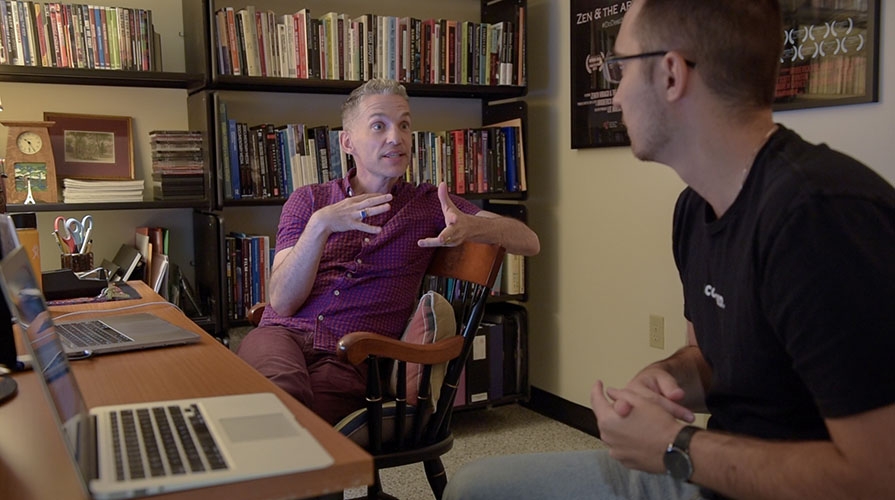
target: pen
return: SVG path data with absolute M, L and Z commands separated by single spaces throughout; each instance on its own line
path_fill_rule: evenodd
M 60 235 L 59 235 L 58 231 L 54 231 L 53 234 L 53 238 L 60 250 L 62 254 L 70 253 L 66 250 L 66 246 L 63 242 Z
M 92 222 L 86 226 L 84 231 L 83 238 L 83 243 L 79 249 L 79 253 L 85 254 L 89 252 L 88 248 L 88 244 L 93 240 L 90 238 L 92 230 Z

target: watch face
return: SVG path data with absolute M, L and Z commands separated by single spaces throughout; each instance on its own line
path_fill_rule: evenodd
M 36 154 L 41 150 L 43 145 L 41 137 L 37 133 L 31 132 L 24 132 L 17 137 L 16 142 L 17 146 L 22 153 L 27 154 Z
M 667 473 L 674 478 L 683 481 L 689 480 L 693 473 L 693 468 L 691 460 L 687 453 L 680 449 L 675 447 L 670 447 L 664 455 L 663 460 Z

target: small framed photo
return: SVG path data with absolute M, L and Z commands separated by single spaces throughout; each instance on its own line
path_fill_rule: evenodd
M 134 176 L 132 121 L 132 117 L 73 114 L 44 112 L 44 120 L 56 122 L 50 129 L 50 136 L 56 163 L 56 174 L 58 178 L 87 179 L 133 180 Z
M 11 173 L 7 173 L 6 186 L 6 202 L 12 204 L 34 203 L 38 202 L 57 203 L 57 192 L 56 177 L 52 166 L 45 162 L 16 162 L 10 167 Z

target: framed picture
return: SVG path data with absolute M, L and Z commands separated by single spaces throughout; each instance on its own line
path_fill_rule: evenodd
M 571 18 L 570 22 L 571 44 L 571 145 L 572 149 L 631 145 L 626 128 L 621 119 L 621 110 L 613 106 L 612 101 L 618 86 L 605 80 L 603 76 L 603 61 L 610 56 L 621 25 L 621 21 L 628 8 L 629 3 L 616 0 L 571 0 Z
M 862 103 L 878 102 L 880 15 L 881 0 L 814 1 L 782 0 L 784 27 L 784 44 L 774 106 L 776 111 Z M 571 0 L 571 148 L 630 145 L 620 111 L 611 106 L 616 87 L 602 78 L 602 62 L 610 54 L 629 3 L 615 0 Z
M 56 161 L 56 174 L 58 178 L 132 180 L 134 176 L 132 125 L 132 117 L 72 114 L 44 112 L 44 120 L 56 122 L 50 129 L 50 137 Z
M 783 0 L 781 4 L 784 22 L 784 45 L 777 85 L 774 110 L 782 110 L 874 102 L 878 102 L 880 11 L 880 0 L 868 0 L 805 2 L 801 0 Z
M 33 203 L 40 202 L 57 203 L 57 190 L 56 177 L 51 165 L 44 162 L 17 162 L 7 167 L 13 172 L 7 173 L 5 194 L 7 203 L 12 204 Z

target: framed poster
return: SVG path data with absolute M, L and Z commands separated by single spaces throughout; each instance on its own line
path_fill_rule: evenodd
M 60 178 L 87 179 L 134 180 L 133 144 L 132 137 L 132 117 L 93 115 L 86 115 L 44 112 L 44 120 L 56 122 L 50 129 L 50 136 L 56 161 L 56 175 Z
M 630 1 L 610 0 L 571 0 L 571 65 L 571 145 L 572 149 L 596 147 L 623 146 L 631 144 L 626 127 L 622 122 L 620 109 L 613 107 L 612 102 L 617 86 L 606 81 L 602 74 L 603 61 L 611 54 L 623 17 L 630 5 Z
M 782 110 L 874 102 L 878 102 L 880 11 L 880 0 L 815 0 L 809 3 L 802 0 L 782 0 L 781 4 L 784 22 L 784 46 L 776 89 L 775 110 Z

